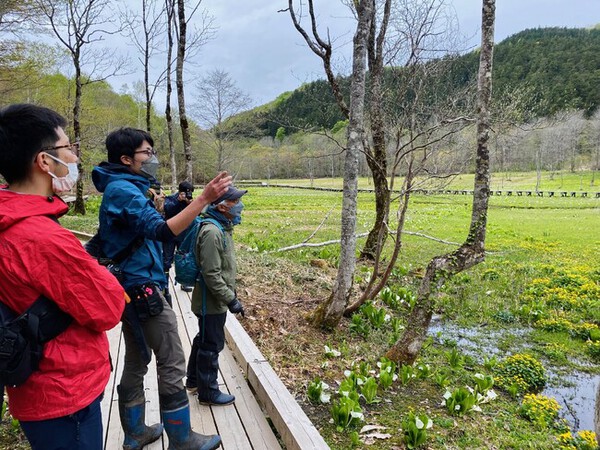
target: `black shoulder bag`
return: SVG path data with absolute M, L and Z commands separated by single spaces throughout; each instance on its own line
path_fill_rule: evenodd
M 0 384 L 16 387 L 24 383 L 33 371 L 37 370 L 42 357 L 43 345 L 63 332 L 72 323 L 72 317 L 63 311 L 53 302 L 53 301 L 41 295 L 24 313 L 19 316 L 2 302 L 0 302 Z

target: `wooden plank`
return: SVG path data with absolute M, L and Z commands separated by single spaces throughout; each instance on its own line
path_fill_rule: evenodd
M 254 387 L 258 401 L 264 401 L 264 406 L 285 445 L 287 450 L 329 449 L 328 445 L 282 382 L 269 364 L 263 363 L 249 363 L 248 381 Z
M 256 346 L 249 337 L 239 322 L 234 316 L 230 314 L 226 322 L 225 329 L 226 340 L 228 345 L 241 368 L 247 377 L 248 371 L 248 366 L 249 362 L 268 362 Z M 229 320 L 232 318 L 236 320 Z
M 237 362 L 230 351 L 224 351 L 221 355 L 220 362 L 224 368 L 229 366 L 222 372 L 230 392 L 236 396 L 235 406 L 254 449 L 257 450 L 270 450 L 281 449 L 281 446 L 270 426 L 262 410 L 248 384 Z M 240 373 L 233 375 L 236 369 Z
M 328 449 L 329 447 L 301 408 L 244 330 L 235 317 L 230 315 L 226 323 L 226 335 L 230 346 L 236 345 L 235 355 L 244 359 L 237 361 L 243 366 L 247 366 L 247 378 L 255 393 L 258 400 L 266 411 L 280 435 L 283 442 L 288 450 L 305 449 Z
M 190 405 L 190 410 L 192 429 L 196 432 L 209 435 L 212 434 L 217 434 L 218 431 L 209 407 L 199 404 L 194 395 L 188 394 Z M 178 322 L 179 334 L 181 338 L 184 353 L 187 357 L 191 350 L 191 343 L 189 326 L 188 322 L 190 318 L 186 318 L 182 306 L 185 302 L 189 302 L 185 292 L 175 288 L 171 284 L 171 294 L 173 297 L 173 302 L 174 310 L 176 314 Z
M 230 393 L 236 396 L 235 404 L 223 406 L 211 406 L 210 409 L 222 438 L 224 448 L 239 449 L 276 449 L 280 447 L 275 436 L 269 426 L 264 415 L 244 378 L 242 371 L 231 354 L 227 346 L 220 354 L 219 388 L 224 392 Z M 184 320 L 188 337 L 191 342 L 197 333 L 197 318 L 191 311 L 190 294 L 175 288 Z M 194 403 L 199 404 L 194 397 Z

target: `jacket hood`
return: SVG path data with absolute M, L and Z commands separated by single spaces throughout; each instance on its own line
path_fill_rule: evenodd
M 104 192 L 108 184 L 113 181 L 120 180 L 128 181 L 141 188 L 141 190 L 145 192 L 150 186 L 150 180 L 143 177 L 132 172 L 129 168 L 124 165 L 106 162 L 102 162 L 99 166 L 95 167 L 92 172 L 92 180 L 96 188 L 100 192 Z
M 46 196 L 40 195 L 19 193 L 7 190 L 5 186 L 0 186 L 0 231 L 3 231 L 18 222 L 26 218 L 36 216 L 52 216 L 59 217 L 65 214 L 69 210 L 67 205 L 59 196 Z

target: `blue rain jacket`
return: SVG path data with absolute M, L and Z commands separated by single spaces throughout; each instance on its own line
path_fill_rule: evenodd
M 144 237 L 143 244 L 119 264 L 123 274 L 122 285 L 126 289 L 136 285 L 152 282 L 164 288 L 167 281 L 163 270 L 162 243 L 158 241 L 157 231 L 166 224 L 161 214 L 156 211 L 151 200 L 145 196 L 150 186 L 149 180 L 132 172 L 125 166 L 104 162 L 92 170 L 92 179 L 96 189 L 103 194 L 99 215 L 99 232 L 102 243 L 102 250 L 107 257 L 113 258 L 140 236 Z

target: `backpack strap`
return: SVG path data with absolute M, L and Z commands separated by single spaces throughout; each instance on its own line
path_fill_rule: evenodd
M 102 246 L 103 241 L 98 231 L 84 246 L 85 250 L 93 257 L 97 259 L 100 264 L 106 266 L 112 264 L 119 264 L 138 250 L 143 245 L 145 240 L 144 236 L 138 236 L 131 241 L 127 246 L 116 254 L 114 258 L 109 258 L 103 255 Z
M 3 302 L 0 301 L 0 312 L 2 323 L 4 326 L 11 321 L 23 321 L 27 323 L 27 328 L 34 339 L 43 344 L 53 339 L 66 330 L 73 320 L 71 316 L 60 309 L 56 303 L 43 295 L 40 295 L 29 308 L 27 308 L 20 316 Z
M 41 343 L 45 343 L 56 337 L 64 331 L 72 323 L 73 319 L 70 315 L 60 309 L 56 303 L 42 295 L 29 307 L 25 313 L 30 317 L 33 316 L 38 319 L 36 336 Z
M 145 236 L 137 236 L 134 240 L 129 243 L 127 247 L 120 251 L 112 260 L 114 263 L 119 264 L 122 262 L 138 250 L 144 244 L 145 240 Z

